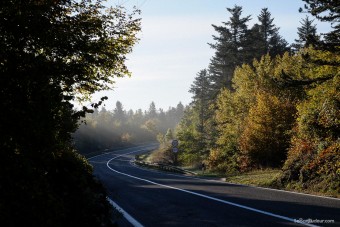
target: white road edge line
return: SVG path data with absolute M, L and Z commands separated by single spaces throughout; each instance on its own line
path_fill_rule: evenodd
M 257 186 L 247 185 L 234 183 L 221 181 L 220 180 L 206 179 L 197 177 L 183 176 L 177 175 L 175 174 L 163 173 L 160 171 L 153 171 L 151 172 L 156 172 L 168 175 L 172 175 L 184 178 L 188 178 L 206 181 L 216 182 L 233 185 L 239 186 L 243 186 L 261 189 L 263 190 L 267 190 L 280 192 L 294 194 L 298 195 L 307 196 L 325 199 L 335 200 L 340 201 L 340 198 L 331 197 L 316 195 L 303 193 L 299 192 L 289 191 L 279 189 L 269 188 Z M 114 152 L 116 151 L 110 151 L 112 152 L 108 152 L 98 155 L 88 158 L 89 162 L 90 160 L 91 159 L 96 157 L 103 156 Z M 145 168 L 141 168 L 136 166 L 137 165 L 133 165 L 134 167 L 147 171 Z M 134 152 L 143 151 L 141 150 L 149 149 L 148 147 L 144 148 L 144 149 L 136 151 Z M 127 150 L 132 148 L 125 148 L 127 149 L 121 149 L 123 150 Z M 138 148 L 140 147 L 135 147 Z
M 133 153 L 139 152 L 140 150 L 137 151 L 129 152 L 125 154 L 119 155 L 116 156 L 107 161 L 107 167 L 112 171 L 119 174 L 132 178 L 152 184 L 167 188 L 168 188 L 194 195 L 208 199 L 226 204 L 251 211 L 269 216 L 281 219 L 291 222 L 296 223 L 303 225 L 312 227 L 316 227 L 316 225 L 314 225 L 307 223 L 298 220 L 283 216 L 268 212 L 260 210 L 250 207 L 231 202 L 213 197 L 198 193 L 183 189 L 161 184 L 145 179 L 141 178 L 121 172 L 114 169 L 109 166 L 109 163 L 113 160 L 125 155 Z
M 145 168 L 137 166 L 139 165 L 134 164 L 132 160 L 130 160 L 130 165 L 134 167 L 142 170 L 171 176 L 175 176 L 181 178 L 185 178 L 199 180 L 210 182 L 217 182 L 223 184 L 229 185 L 242 186 L 259 189 L 266 190 L 274 191 L 299 195 L 306 196 L 314 197 L 323 199 L 327 199 L 340 201 L 340 198 L 329 197 L 303 193 L 291 191 L 282 190 L 278 189 L 262 187 L 258 186 L 247 185 L 243 184 L 233 183 L 225 181 L 220 180 L 208 179 L 198 177 L 190 176 L 185 176 L 178 174 L 173 174 L 160 171 L 156 170 L 152 170 Z
M 119 205 L 109 198 L 108 199 L 109 203 L 121 213 L 122 213 L 122 214 L 127 220 L 128 221 L 135 227 L 145 227 L 135 219 L 119 206 Z

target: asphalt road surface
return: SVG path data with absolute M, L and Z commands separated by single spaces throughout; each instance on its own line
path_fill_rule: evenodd
M 220 181 L 185 176 L 144 169 L 134 165 L 130 161 L 138 154 L 143 153 L 156 147 L 156 144 L 146 146 L 139 146 L 110 152 L 88 159 L 94 167 L 94 173 L 103 183 L 107 189 L 110 198 L 115 204 L 123 209 L 128 218 L 121 225 L 126 226 L 193 226 L 197 227 L 204 226 L 340 226 L 340 199 L 335 199 L 301 194 L 234 184 L 230 184 Z

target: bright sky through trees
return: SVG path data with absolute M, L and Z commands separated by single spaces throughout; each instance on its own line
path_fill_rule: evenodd
M 105 103 L 107 109 L 113 109 L 117 100 L 121 101 L 125 109 L 148 109 L 151 101 L 155 102 L 157 108 L 162 108 L 167 110 L 169 106 L 176 106 L 181 100 L 184 105 L 191 103 L 191 95 L 188 91 L 197 73 L 202 69 L 207 68 L 214 51 L 207 43 L 213 43 L 212 35 L 217 35 L 210 24 L 221 25 L 230 17 L 226 9 L 238 5 L 243 7 L 243 16 L 252 15 L 252 20 L 249 25 L 257 22 L 257 18 L 262 8 L 267 7 L 274 20 L 274 24 L 280 28 L 279 34 L 291 44 L 297 37 L 297 27 L 301 26 L 300 22 L 306 15 L 298 12 L 299 8 L 303 6 L 304 2 L 295 0 L 277 1 L 259 0 L 145 0 L 111 0 L 106 4 L 113 5 L 122 5 L 131 11 L 133 4 L 141 9 L 142 31 L 139 35 L 141 41 L 133 48 L 133 53 L 129 55 L 127 64 L 132 73 L 132 78 L 117 79 L 115 91 L 102 92 L 94 96 L 94 100 L 98 100 L 102 95 L 106 95 L 110 98 Z M 318 33 L 329 31 L 329 25 L 320 23 L 316 19 L 314 23 L 318 24 L 317 29 Z

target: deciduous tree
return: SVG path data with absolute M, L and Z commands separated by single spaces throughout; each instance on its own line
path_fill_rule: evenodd
M 0 156 L 1 180 L 0 195 L 0 224 L 6 226 L 78 226 L 97 226 L 110 225 L 109 205 L 103 188 L 93 179 L 91 169 L 84 159 L 75 154 L 71 146 L 71 134 L 76 130 L 79 117 L 92 110 L 85 107 L 80 111 L 74 111 L 72 102 L 76 100 L 84 100 L 96 91 L 112 87 L 114 78 L 129 75 L 125 62 L 126 56 L 137 41 L 136 33 L 140 30 L 140 21 L 133 14 L 129 15 L 121 8 L 106 8 L 101 1 L 91 0 L 58 0 L 24 1 L 0 1 L 0 99 L 2 110 L 0 114 Z M 92 106 L 98 107 L 99 103 Z

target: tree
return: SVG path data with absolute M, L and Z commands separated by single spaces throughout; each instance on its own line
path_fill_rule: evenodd
M 214 117 L 216 122 L 217 138 L 216 144 L 210 151 L 208 159 L 208 165 L 210 169 L 225 173 L 230 173 L 238 171 L 237 157 L 238 157 L 237 139 L 241 129 L 239 122 L 238 122 L 242 116 L 239 112 L 235 101 L 235 97 L 231 91 L 227 89 L 223 89 L 218 96 L 216 100 L 215 107 Z
M 246 39 L 246 35 L 248 32 L 247 24 L 246 23 L 250 20 L 250 16 L 242 17 L 242 7 L 238 6 L 233 7 L 235 8 L 226 8 L 231 15 L 228 22 L 223 22 L 224 26 L 219 26 L 213 25 L 214 29 L 219 35 L 213 37 L 216 42 L 215 44 L 209 44 L 211 48 L 216 50 L 215 54 L 212 58 L 209 67 L 210 76 L 212 91 L 212 97 L 215 99 L 220 89 L 225 87 L 232 90 L 231 80 L 232 81 L 233 72 L 237 65 L 241 65 L 244 61 L 242 53 L 243 48 L 244 50 Z
M 183 116 L 184 112 L 184 105 L 180 102 L 179 102 L 176 107 L 176 119 L 178 123 Z
M 265 54 L 269 52 L 269 42 L 271 37 L 278 33 L 278 29 L 279 30 L 273 23 L 274 18 L 271 18 L 271 14 L 268 10 L 268 8 L 263 8 L 261 11 L 260 15 L 258 17 L 259 23 L 260 21 L 259 28 L 260 32 L 262 36 L 263 44 L 264 45 L 263 47 L 264 49 L 263 54 Z
M 151 102 L 150 107 L 149 105 L 148 115 L 150 119 L 156 118 L 157 116 L 157 112 L 156 107 L 154 102 Z
M 303 60 L 301 56 L 290 56 L 287 52 L 285 55 L 272 58 L 268 54 L 264 56 L 259 60 L 254 60 L 252 65 L 245 64 L 235 69 L 233 81 L 233 92 L 227 89 L 223 89 L 216 99 L 214 117 L 216 122 L 217 136 L 216 146 L 212 146 L 208 160 L 209 167 L 214 170 L 231 173 L 238 171 L 243 171 L 253 167 L 265 166 L 266 164 L 275 165 L 281 162 L 268 158 L 268 163 L 263 163 L 255 162 L 249 154 L 254 151 L 263 144 L 263 147 L 271 144 L 275 144 L 279 141 L 281 145 L 287 146 L 290 136 L 283 133 L 290 126 L 291 121 L 294 121 L 294 106 L 297 101 L 302 95 L 300 89 L 281 87 L 276 79 L 279 73 L 284 69 L 287 73 L 295 75 L 295 79 L 302 74 Z M 277 156 L 281 161 L 284 156 L 284 148 L 278 151 L 282 156 Z M 261 100 L 256 94 L 268 94 L 266 95 L 261 95 Z M 280 135 L 271 137 L 271 134 Z M 274 133 L 268 133 L 271 129 Z M 262 139 L 267 142 L 262 143 Z M 256 151 L 263 151 L 259 149 Z
M 291 147 L 288 152 L 288 157 L 284 165 L 282 174 L 279 179 L 280 183 L 285 186 L 290 185 L 293 187 L 308 187 L 318 191 L 318 190 L 334 194 L 339 194 L 340 168 L 339 170 L 340 157 L 339 153 L 340 149 L 339 136 L 340 132 L 339 128 L 340 124 L 339 106 L 340 100 L 339 85 L 340 83 L 339 76 L 337 72 L 337 76 L 308 90 L 308 97 L 297 106 L 298 110 L 297 126 L 295 129 Z M 335 70 L 339 71 L 339 66 Z
M 166 133 L 165 136 L 165 138 L 168 142 L 174 139 L 174 136 L 172 130 L 169 128 Z
M 196 110 L 198 114 L 199 122 L 197 122 L 197 130 L 200 134 L 200 139 L 204 144 L 204 135 L 206 132 L 205 127 L 205 123 L 206 121 L 209 117 L 209 106 L 211 102 L 210 97 L 209 99 L 210 87 L 210 83 L 208 75 L 207 70 L 204 69 L 199 72 L 196 77 L 195 80 L 191 86 L 189 92 L 193 94 L 193 106 L 195 110 Z
M 258 93 L 256 96 L 256 104 L 251 107 L 245 123 L 245 127 L 239 140 L 240 150 L 243 156 L 243 163 L 239 164 L 244 168 L 266 168 L 270 167 L 274 168 L 281 167 L 286 158 L 287 150 L 290 144 L 290 138 L 288 131 L 292 129 L 294 121 L 293 115 L 295 114 L 295 106 L 287 99 L 281 100 L 277 97 L 270 94 L 262 93 Z
M 273 24 L 274 18 L 271 18 L 271 14 L 268 10 L 268 8 L 263 8 L 261 11 L 260 15 L 258 17 L 259 22 L 260 22 L 258 26 L 256 26 L 259 31 L 260 36 L 262 45 L 259 48 L 260 53 L 262 53 L 262 55 L 269 54 L 274 57 L 279 54 L 282 54 L 289 49 L 287 47 L 288 43 L 278 34 L 279 29 Z
M 126 119 L 126 114 L 123 108 L 123 106 L 121 102 L 117 101 L 116 103 L 116 107 L 113 112 L 114 113 L 113 116 L 117 124 L 120 125 L 124 124 Z
M 0 203 L 1 223 L 7 226 L 27 225 L 34 226 L 69 226 L 75 225 L 94 226 L 109 225 L 110 221 L 109 205 L 106 201 L 106 195 L 103 189 L 92 177 L 92 171 L 84 159 L 75 154 L 71 146 L 71 134 L 76 130 L 79 117 L 92 110 L 85 107 L 80 111 L 74 111 L 72 101 L 87 99 L 93 92 L 111 87 L 115 77 L 129 75 L 125 62 L 126 56 L 137 41 L 136 34 L 140 29 L 140 21 L 132 15 L 127 15 L 122 8 L 105 8 L 100 1 L 75 1 L 71 0 L 61 1 L 22 1 L 14 0 L 0 2 L 0 72 L 1 76 L 0 97 L 2 108 L 0 115 L 0 130 L 1 136 L 0 140 L 1 196 Z M 92 106 L 98 107 L 99 103 Z
M 298 29 L 297 35 L 298 33 L 298 39 L 295 39 L 295 43 L 292 46 L 298 50 L 306 46 L 308 38 L 309 39 L 317 40 L 317 33 L 316 24 L 313 24 L 314 20 L 310 20 L 308 16 L 306 16 L 301 22 L 300 20 L 301 27 L 296 28 Z
M 321 191 L 339 195 L 339 181 L 340 181 L 338 164 L 340 160 L 339 150 L 340 146 L 338 137 L 339 133 L 339 61 L 340 63 L 339 54 L 340 38 L 339 31 L 340 27 L 339 23 L 339 8 L 340 4 L 338 1 L 316 0 L 305 0 L 305 9 L 319 20 L 332 23 L 333 30 L 327 33 L 322 35 L 320 39 L 315 39 L 311 36 L 308 36 L 307 41 L 312 47 L 307 48 L 302 51 L 305 60 L 308 64 L 308 70 L 307 79 L 303 81 L 292 81 L 290 84 L 297 86 L 304 86 L 307 96 L 297 106 L 298 111 L 297 126 L 294 131 L 291 147 L 288 152 L 288 157 L 284 165 L 282 174 L 278 179 L 281 185 L 288 187 L 308 188 L 317 191 Z
M 181 163 L 186 165 L 190 165 L 194 166 L 201 162 L 204 158 L 204 151 L 202 148 L 202 144 L 199 140 L 200 136 L 198 132 L 196 127 L 198 119 L 197 114 L 192 105 L 190 105 L 185 109 L 183 117 L 179 123 L 176 128 L 176 137 L 180 141 L 179 146 L 179 150 L 182 151 L 178 153 L 178 158 Z
M 339 10 L 340 4 L 338 1 L 322 0 L 303 0 L 305 3 L 304 8 L 309 13 L 316 17 L 319 20 L 325 22 L 331 22 L 333 30 L 327 33 L 323 34 L 325 39 L 318 40 L 312 39 L 315 37 L 309 37 L 308 42 L 314 45 L 319 48 L 339 53 L 340 33 L 340 26 L 339 22 L 340 14 Z M 304 10 L 300 8 L 300 13 Z

